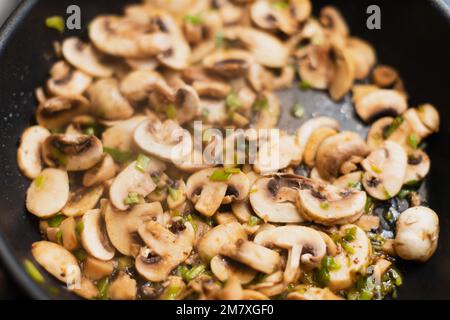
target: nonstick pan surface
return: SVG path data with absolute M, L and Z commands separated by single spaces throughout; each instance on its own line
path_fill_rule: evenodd
M 410 98 L 409 102 L 412 107 L 428 101 L 439 108 L 442 123 L 440 132 L 427 140 L 427 148 L 432 164 L 432 168 L 422 192 L 427 192 L 429 205 L 439 214 L 441 231 L 438 249 L 432 259 L 425 264 L 403 263 L 399 266 L 404 275 L 404 284 L 399 291 L 399 299 L 435 299 L 450 298 L 450 182 L 450 90 L 449 86 L 450 64 L 450 13 L 442 2 L 421 0 L 393 1 L 340 0 L 336 1 L 313 1 L 316 13 L 323 5 L 331 3 L 340 9 L 350 26 L 352 33 L 371 42 L 377 50 L 379 62 L 395 66 L 404 79 Z M 31 259 L 31 243 L 40 239 L 36 218 L 26 212 L 24 205 L 26 189 L 30 183 L 20 173 L 16 164 L 16 152 L 20 135 L 24 129 L 32 123 L 36 104 L 33 90 L 45 82 L 50 67 L 56 59 L 51 43 L 62 38 L 58 33 L 44 27 L 45 17 L 65 14 L 68 5 L 75 4 L 81 6 L 83 31 L 65 32 L 64 37 L 85 35 L 88 22 L 95 16 L 102 13 L 118 13 L 125 4 L 134 1 L 88 0 L 37 1 L 29 0 L 22 3 L 0 32 L 0 258 L 16 281 L 31 297 L 42 299 L 55 298 L 59 299 L 76 298 L 44 271 L 46 282 L 42 285 L 35 283 L 26 275 L 22 263 L 23 259 Z M 345 129 L 355 130 L 364 135 L 368 129 L 356 118 L 348 96 L 338 103 L 331 101 L 326 93 L 317 91 L 303 91 L 296 88 L 279 92 L 284 108 L 279 127 L 292 131 L 308 118 L 319 115 L 326 115 L 337 118 Z M 382 25 L 381 30 L 367 30 L 366 25 L 366 8 L 372 4 L 380 5 Z M 291 106 L 299 101 L 307 110 L 302 120 L 290 117 Z

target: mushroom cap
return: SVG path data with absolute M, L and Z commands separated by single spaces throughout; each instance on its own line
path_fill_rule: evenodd
M 147 119 L 147 117 L 143 115 L 136 115 L 129 119 L 121 121 L 106 129 L 102 134 L 102 142 L 104 147 L 107 148 L 116 149 L 122 151 L 133 151 L 137 149 L 134 142 L 134 134 L 135 130 L 140 123 Z
M 395 90 L 389 89 L 378 89 L 354 99 L 355 109 L 358 115 L 363 121 L 368 122 L 380 116 L 393 115 L 399 115 L 406 111 L 408 105 L 405 96 Z
M 46 241 L 33 242 L 31 251 L 34 258 L 42 267 L 52 275 L 59 280 L 66 283 L 70 287 L 77 284 L 81 277 L 81 272 L 77 260 L 68 250 L 61 246 L 52 242 Z
M 396 253 L 403 259 L 410 260 L 414 260 L 424 262 L 431 258 L 437 247 L 439 232 L 439 219 L 437 214 L 432 210 L 426 207 L 419 206 L 410 208 L 401 213 L 397 221 L 396 235 L 394 244 Z
M 344 131 L 336 135 L 330 137 L 324 140 L 319 147 L 316 158 L 316 167 L 321 177 L 326 180 L 330 181 L 337 177 L 340 169 L 343 164 L 353 156 L 359 156 L 364 157 L 370 152 L 365 142 L 356 132 Z
M 124 97 L 131 101 L 136 103 L 147 99 L 150 93 L 153 92 L 158 85 L 160 86 L 167 85 L 164 80 L 159 73 L 152 70 L 146 70 L 138 69 L 127 74 L 121 81 L 120 86 L 120 90 Z
M 113 159 L 110 155 L 105 153 L 100 161 L 92 168 L 86 171 L 83 176 L 83 186 L 90 187 L 95 185 L 100 184 L 112 178 L 116 175 L 116 167 Z
M 347 49 L 352 56 L 353 60 L 355 64 L 355 78 L 359 80 L 365 79 L 369 74 L 377 59 L 375 50 L 369 43 L 359 38 L 354 37 L 350 37 L 347 41 Z
M 284 10 L 276 8 L 267 1 L 258 0 L 251 5 L 250 10 L 250 15 L 253 22 L 260 28 L 272 31 L 280 30 L 284 33 L 289 35 L 294 33 L 297 28 L 297 21 L 293 18 L 288 10 Z
M 70 251 L 72 251 L 78 248 L 79 246 L 78 235 L 76 229 L 76 222 L 74 218 L 70 217 L 63 220 L 60 225 L 59 228 L 62 234 L 62 243 L 64 247 L 65 248 Z
M 81 71 L 73 68 L 64 61 L 60 61 L 54 64 L 50 72 L 51 78 L 47 82 L 47 88 L 49 92 L 53 95 L 58 96 L 67 96 L 82 95 L 91 84 L 92 82 L 92 77 Z
M 103 184 L 98 186 L 88 187 L 82 187 L 70 192 L 68 201 L 64 207 L 61 211 L 68 217 L 77 216 L 81 216 L 87 211 L 93 209 L 97 204 L 103 194 L 104 188 Z
M 218 75 L 225 77 L 230 78 L 240 77 L 244 75 L 253 63 L 254 59 L 252 55 L 248 52 L 243 50 L 237 49 L 232 49 L 230 50 L 220 50 L 213 53 L 209 55 L 203 59 L 203 66 L 207 69 L 214 72 Z
M 234 277 L 238 278 L 239 282 L 243 284 L 246 284 L 250 282 L 256 277 L 257 273 L 255 270 L 251 269 L 246 266 L 227 258 L 217 255 L 211 259 L 210 263 L 210 267 L 212 272 L 221 282 L 226 282 L 230 277 Z
M 100 210 L 101 209 L 94 209 L 86 212 L 83 216 L 81 220 L 83 224 L 83 229 L 81 232 L 81 241 L 84 249 L 92 256 L 100 260 L 105 261 L 111 260 L 115 254 L 115 249 L 111 244 L 106 233 L 105 226 L 105 222 Z
M 41 146 L 48 136 L 50 136 L 50 132 L 45 128 L 37 125 L 28 128 L 24 131 L 22 135 L 20 140 L 20 144 L 17 153 L 17 157 L 18 165 L 20 169 L 25 176 L 30 179 L 34 179 L 39 176 L 42 170 L 41 150 Z
M 372 73 L 372 80 L 374 84 L 380 87 L 385 88 L 392 87 L 395 83 L 395 82 L 399 80 L 399 73 L 393 68 L 387 65 L 378 64 L 374 69 Z
M 429 172 L 431 164 L 429 156 L 422 150 L 418 149 L 409 154 L 407 164 L 406 171 L 404 179 L 404 183 L 406 184 L 410 182 L 418 181 L 422 180 L 426 177 Z
M 329 83 L 329 87 L 328 87 L 331 98 L 336 101 L 341 99 L 349 92 L 352 87 L 355 77 L 355 65 L 352 53 L 348 50 L 338 45 L 333 45 L 332 49 L 333 55 L 333 60 L 332 58 L 333 66 L 333 71 Z
M 299 285 L 294 288 L 287 296 L 288 301 L 289 300 L 343 300 L 343 298 L 338 295 L 334 294 L 330 289 L 326 288 L 321 288 L 313 287 L 306 285 Z
M 284 186 L 283 180 L 275 177 L 270 178 L 264 177 L 257 180 L 252 186 L 252 190 L 256 190 L 250 193 L 249 198 L 252 208 L 259 217 L 265 221 L 279 223 L 296 223 L 304 221 L 302 217 L 297 210 L 295 204 L 285 199 L 278 199 L 278 195 L 281 189 L 289 186 Z
M 49 136 L 42 145 L 43 156 L 45 161 L 48 165 L 54 166 L 56 164 L 63 166 L 68 171 L 83 171 L 91 168 L 97 164 L 102 159 L 103 149 L 101 141 L 95 135 L 72 135 L 58 134 Z
M 439 130 L 440 124 L 440 120 L 439 113 L 436 108 L 432 105 L 427 103 L 422 105 L 417 108 L 417 112 L 419 117 L 422 122 L 432 133 L 440 131 Z
M 322 142 L 326 139 L 338 133 L 335 129 L 327 127 L 321 127 L 314 131 L 311 135 L 307 142 L 306 146 L 304 150 L 304 154 L 303 156 L 305 164 L 311 167 L 315 167 L 315 159 L 319 148 Z
M 65 205 L 69 197 L 69 181 L 67 172 L 59 169 L 49 168 L 43 170 L 37 179 L 33 181 L 33 182 L 27 190 L 26 203 L 27 210 L 33 214 L 41 218 L 47 218 L 59 212 Z
M 72 37 L 65 39 L 62 45 L 62 53 L 65 59 L 71 64 L 75 67 L 92 76 L 97 77 L 109 77 L 113 75 L 114 71 L 112 67 L 107 65 L 102 62 L 102 56 L 97 52 L 93 46 L 87 43 L 82 42 L 79 38 L 75 37 Z
M 330 75 L 330 71 L 332 67 L 332 62 L 329 56 L 329 52 L 325 47 L 314 45 L 312 45 L 306 49 L 306 53 L 302 54 L 302 55 L 298 63 L 298 70 L 301 80 L 306 82 L 316 89 L 326 89 L 329 84 Z
M 367 143 L 368 147 L 372 150 L 376 149 L 380 147 L 384 141 L 384 133 L 387 128 L 391 125 L 394 120 L 394 118 L 390 117 L 383 117 L 377 120 L 372 124 L 367 137 Z
M 407 155 L 403 148 L 397 143 L 390 141 L 385 141 L 381 147 L 371 152 L 368 157 L 361 162 L 361 164 L 365 171 L 362 182 L 365 189 L 372 197 L 381 200 L 386 200 L 391 198 L 398 194 L 403 184 L 407 166 Z

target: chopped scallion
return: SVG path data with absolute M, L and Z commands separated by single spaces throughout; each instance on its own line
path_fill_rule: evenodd
M 61 33 L 63 33 L 65 28 L 65 21 L 62 16 L 51 16 L 53 17 L 49 17 L 45 20 L 45 24 L 47 28 L 51 28 L 56 30 L 60 32 Z
M 36 282 L 38 283 L 42 283 L 45 281 L 43 276 L 42 275 L 36 267 L 30 260 L 26 259 L 25 258 L 24 263 L 25 270 L 30 277 Z

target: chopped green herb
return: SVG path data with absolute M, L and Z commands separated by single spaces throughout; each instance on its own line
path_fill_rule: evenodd
M 76 250 L 73 253 L 78 260 L 80 261 L 84 261 L 86 259 L 87 255 L 86 251 L 84 249 L 80 248 Z
M 176 300 L 179 295 L 181 292 L 179 286 L 175 285 L 171 285 L 167 290 L 167 291 L 164 296 L 165 299 L 168 300 Z
M 25 270 L 30 277 L 36 282 L 38 283 L 42 283 L 45 281 L 43 276 L 42 275 L 36 267 L 30 260 L 26 259 L 23 261 Z
M 407 189 L 403 189 L 398 193 L 398 197 L 401 199 L 404 199 L 408 197 L 410 195 L 411 191 L 412 190 Z
M 292 114 L 293 112 L 294 117 L 299 118 L 303 117 L 305 112 L 305 110 L 302 106 L 302 105 L 298 103 L 294 105 L 292 109 Z
M 328 210 L 330 206 L 328 202 L 326 201 L 324 201 L 320 203 L 320 207 L 324 210 Z
M 341 265 L 335 261 L 333 257 L 328 256 L 324 256 L 324 257 L 321 262 L 321 266 L 316 275 L 318 280 L 321 285 L 326 286 L 327 286 L 330 280 L 330 271 L 335 271 L 340 269 Z
M 59 150 L 55 148 L 52 148 L 51 151 L 51 157 L 56 160 L 59 164 L 64 166 L 66 165 L 68 160 L 66 155 L 64 154 Z
M 377 174 L 381 174 L 382 172 L 382 170 L 378 167 L 375 165 L 371 165 L 370 167 L 372 171 L 376 173 Z
M 49 219 L 48 222 L 49 227 L 55 228 L 60 226 L 60 225 L 65 218 L 65 216 L 61 213 L 59 213 Z
M 237 174 L 241 173 L 241 170 L 238 168 L 226 168 L 225 171 L 226 173 Z
M 250 227 L 258 225 L 262 223 L 262 221 L 259 217 L 252 215 L 249 220 L 248 223 L 248 224 Z
M 105 147 L 104 146 L 103 151 L 111 156 L 116 163 L 122 164 L 126 162 L 132 158 L 133 157 L 133 153 L 129 151 L 123 151 L 116 149 Z
M 359 182 L 350 182 L 349 184 L 348 182 L 348 187 L 351 188 L 359 190 L 362 190 L 362 184 Z
M 185 21 L 191 24 L 195 25 L 199 25 L 203 23 L 203 18 L 199 15 L 186 15 L 184 18 Z
M 252 194 L 258 192 L 258 189 L 254 188 L 252 189 L 251 189 L 249 193 Z
M 356 227 L 352 227 L 345 230 L 345 233 L 343 237 L 344 240 L 350 242 L 354 241 L 356 239 L 356 235 L 357 231 Z
M 221 48 L 225 46 L 225 38 L 223 33 L 221 32 L 217 32 L 215 36 L 215 47 L 217 48 Z
M 45 179 L 44 175 L 40 174 L 35 180 L 35 186 L 38 191 L 42 189 L 43 185 L 44 185 Z
M 166 106 L 165 111 L 167 118 L 172 119 L 176 119 L 177 117 L 177 110 L 174 104 L 170 104 Z
M 252 108 L 257 111 L 262 111 L 260 110 L 267 109 L 269 107 L 267 99 L 257 99 L 253 105 Z
M 397 130 L 404 120 L 403 118 L 399 116 L 400 117 L 396 117 L 391 124 L 385 131 L 384 129 L 383 135 L 384 139 L 386 139 L 396 130 Z
M 311 84 L 308 82 L 304 80 L 303 80 L 299 82 L 299 88 L 302 90 L 308 90 L 312 88 Z
M 150 158 L 143 154 L 139 154 L 136 161 L 136 169 L 137 169 L 143 173 L 145 173 L 147 170 L 150 162 Z
M 227 181 L 233 173 L 234 174 L 238 174 L 241 172 L 239 168 L 229 168 L 225 169 L 221 168 L 214 171 L 212 175 L 210 176 L 210 180 L 215 181 Z
M 45 20 L 45 24 L 47 28 L 51 28 L 56 30 L 60 32 L 61 33 L 63 33 L 65 28 L 65 21 L 62 16 L 51 16 L 53 17 L 49 17 Z
M 394 216 L 392 212 L 391 211 L 387 211 L 389 212 L 386 212 L 385 217 L 388 222 L 393 222 L 394 220 Z
M 210 113 L 209 109 L 204 108 L 203 110 L 202 108 L 202 116 L 204 119 L 208 119 Z
M 416 134 L 412 133 L 414 134 L 410 134 L 407 138 L 407 142 L 410 147 L 414 149 L 417 149 L 420 142 L 420 139 Z
M 240 108 L 242 105 L 241 100 L 240 102 L 239 98 L 235 92 L 231 92 L 226 98 L 226 104 L 228 111 L 234 111 Z
M 168 189 L 170 197 L 171 197 L 173 201 L 177 201 L 179 199 L 181 191 L 170 187 Z
M 61 230 L 59 230 L 58 232 L 57 230 L 56 237 L 56 241 L 58 244 L 62 244 L 63 243 L 62 238 L 63 234 Z
M 100 300 L 107 300 L 108 298 L 108 291 L 110 283 L 109 284 L 109 279 L 110 278 L 106 277 L 98 281 L 97 285 L 99 292 L 98 297 L 96 297 Z
M 184 273 L 183 277 L 186 282 L 188 282 L 202 274 L 206 269 L 205 265 L 201 264 L 193 267 L 189 270 Z
M 139 198 L 139 194 L 135 192 L 132 192 L 128 194 L 128 195 L 124 200 L 124 204 L 127 205 L 131 205 L 139 203 L 140 199 Z
M 80 221 L 77 221 L 76 226 L 76 231 L 78 235 L 81 235 L 82 231 L 83 233 L 84 228 L 84 224 L 82 220 L 78 220 Z
M 422 181 L 415 180 L 411 180 L 407 182 L 406 181 L 405 185 L 412 188 L 418 188 L 420 186 L 421 182 Z
M 81 131 L 86 135 L 96 135 L 97 129 L 95 124 L 87 126 Z
M 372 198 L 368 196 L 366 200 L 365 208 L 365 212 L 366 214 L 370 213 L 373 209 L 374 205 L 373 200 Z
M 134 260 L 127 256 L 123 256 L 118 259 L 118 265 L 119 269 L 124 270 L 133 266 L 134 264 Z
M 273 7 L 278 10 L 282 10 L 288 8 L 289 6 L 289 2 L 285 0 L 279 0 L 281 1 L 277 1 L 272 4 Z
M 347 242 L 343 241 L 340 242 L 340 243 L 342 247 L 346 252 L 350 254 L 354 254 L 355 252 L 354 248 L 350 246 Z

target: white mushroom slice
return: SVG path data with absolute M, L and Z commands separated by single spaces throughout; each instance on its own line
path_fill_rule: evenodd
M 38 177 L 42 170 L 41 150 L 41 146 L 47 137 L 50 136 L 50 132 L 46 129 L 40 126 L 33 126 L 26 129 L 23 133 L 20 140 L 20 144 L 17 153 L 17 157 L 18 165 L 20 169 L 25 176 L 30 179 L 34 179 Z
M 249 181 L 246 175 L 239 171 L 238 173 L 226 172 L 227 169 L 217 168 L 211 168 L 202 170 L 191 175 L 187 181 L 186 190 L 186 195 L 195 205 L 195 209 L 206 216 L 211 216 L 214 214 L 221 204 L 225 204 L 246 199 L 249 193 L 250 185 Z M 213 179 L 215 174 L 219 174 L 221 177 L 215 181 Z M 226 181 L 222 176 L 226 175 Z
M 59 165 L 63 166 L 68 171 L 81 171 L 89 169 L 96 165 L 102 158 L 103 148 L 101 141 L 95 135 L 63 135 L 59 134 L 49 136 L 45 141 L 42 147 L 44 160 L 47 164 L 52 166 Z
M 333 185 L 340 189 L 351 188 L 349 189 L 361 187 L 361 184 L 363 173 L 362 171 L 356 171 L 342 176 L 337 179 L 333 182 Z
M 306 20 L 310 17 L 312 10 L 312 5 L 310 0 L 291 0 L 290 2 L 289 0 L 291 14 L 298 20 L 296 21 L 302 22 Z
M 63 220 L 60 225 L 59 228 L 62 234 L 62 243 L 64 247 L 65 248 L 70 251 L 72 251 L 78 248 L 79 246 L 78 235 L 76 229 L 76 222 L 74 218 L 70 217 Z
M 92 82 L 92 77 L 79 70 L 75 70 L 64 61 L 60 61 L 55 64 L 52 68 L 50 72 L 51 78 L 47 82 L 47 88 L 49 92 L 53 95 L 58 96 L 67 96 L 82 95 L 91 84 Z
M 340 127 L 339 123 L 335 119 L 327 117 L 316 117 L 318 118 L 313 118 L 306 121 L 296 132 L 297 138 L 296 138 L 299 151 L 297 156 L 293 159 L 296 163 L 300 164 L 304 156 L 305 150 L 308 143 L 312 134 L 317 130 L 321 128 L 329 128 L 334 130 L 339 131 Z
M 137 70 L 129 73 L 126 77 L 122 79 L 120 85 L 120 89 L 125 98 L 135 103 L 138 103 L 147 99 L 150 94 L 158 87 L 163 87 L 167 86 L 164 80 L 159 73 L 154 71 L 142 70 Z
M 397 115 L 402 114 L 407 108 L 407 102 L 405 96 L 395 90 L 387 89 L 379 89 L 359 96 L 354 96 L 353 100 L 355 104 L 355 109 L 358 115 L 363 121 L 368 122 L 379 116 L 390 114 Z
M 253 56 L 256 62 L 267 67 L 274 68 L 281 68 L 286 65 L 289 56 L 289 52 L 286 46 L 279 40 L 275 37 L 267 33 L 248 27 L 231 27 L 224 30 L 224 35 L 226 39 L 241 41 Z
M 356 278 L 359 273 L 364 273 L 372 253 L 372 249 L 370 241 L 366 234 L 362 229 L 355 225 L 350 224 L 341 227 L 338 235 L 343 236 L 350 231 L 354 236 L 354 240 L 346 241 L 347 250 L 342 249 L 341 253 L 334 257 L 335 261 L 340 267 L 339 269 L 330 271 L 330 281 L 328 287 L 334 291 L 345 290 L 352 286 Z
M 68 200 L 62 211 L 65 215 L 70 217 L 75 216 L 82 216 L 85 212 L 94 208 L 100 199 L 105 188 L 101 185 L 93 187 L 85 188 L 79 188 L 71 192 Z
M 435 107 L 433 105 L 429 104 L 423 104 L 418 107 L 417 110 L 418 115 L 423 124 L 433 133 L 434 132 L 438 132 L 439 130 L 440 124 L 440 120 L 439 113 Z
M 206 261 L 210 261 L 214 257 L 218 255 L 221 248 L 223 246 L 230 243 L 233 243 L 239 240 L 247 240 L 247 235 L 245 231 L 241 225 L 237 222 L 229 222 L 231 223 L 222 224 L 215 227 L 204 234 L 196 246 L 198 252 L 201 258 Z
M 305 148 L 303 157 L 305 164 L 311 167 L 315 167 L 315 159 L 319 148 L 322 142 L 329 137 L 337 134 L 338 132 L 334 129 L 327 127 L 321 127 L 313 132 L 308 140 Z
M 407 164 L 406 171 L 404 179 L 405 184 L 411 183 L 423 180 L 427 175 L 430 169 L 431 164 L 429 156 L 422 150 L 418 149 L 409 154 Z
M 355 77 L 355 64 L 351 52 L 348 50 L 339 46 L 334 45 L 332 49 L 333 57 L 332 61 L 333 65 L 333 70 L 332 75 L 330 79 L 328 88 L 331 98 L 336 101 L 341 99 L 349 92 L 352 87 Z
M 223 82 L 218 81 L 214 80 L 208 81 L 201 81 L 197 80 L 193 82 L 192 86 L 200 97 L 209 97 L 213 98 L 220 99 L 226 98 L 228 94 L 230 94 L 232 89 L 231 86 Z
M 141 115 L 137 115 L 127 120 L 121 121 L 105 130 L 102 135 L 102 142 L 104 147 L 107 148 L 114 149 L 126 152 L 133 151 L 136 149 L 134 142 L 134 132 L 138 125 L 148 118 L 142 115 Z
M 283 179 L 271 178 L 264 178 L 264 177 L 257 180 L 252 187 L 252 191 L 249 196 L 250 203 L 253 209 L 258 216 L 265 221 L 279 223 L 297 223 L 304 220 L 298 212 L 294 203 L 288 199 L 279 199 L 279 194 L 281 189 L 288 187 L 284 182 Z
M 394 244 L 396 253 L 403 259 L 424 262 L 428 260 L 434 253 L 437 247 L 439 232 L 439 219 L 437 214 L 432 210 L 426 207 L 419 206 L 417 207 L 412 207 L 401 213 L 397 221 L 397 232 Z
M 113 300 L 135 300 L 137 291 L 137 284 L 135 279 L 131 278 L 127 273 L 121 272 L 118 276 L 110 285 L 108 289 L 108 297 Z
M 83 272 L 84 276 L 92 280 L 97 281 L 103 278 L 108 277 L 113 273 L 115 266 L 114 261 L 103 261 L 95 258 L 91 256 L 87 256 L 83 263 Z
M 343 300 L 343 298 L 333 293 L 330 289 L 326 288 L 321 288 L 313 287 L 306 285 L 298 285 L 285 297 L 289 300 L 308 300 L 306 301 L 315 300 Z
M 258 114 L 257 119 L 254 123 L 254 127 L 256 130 L 263 129 L 270 129 L 276 127 L 280 117 L 281 111 L 281 103 L 278 97 L 273 93 L 269 91 L 264 91 L 261 95 L 263 99 L 267 100 L 267 107 L 266 107 L 259 111 L 259 116 Z
M 119 210 L 126 210 L 129 208 L 129 204 L 125 204 L 125 201 L 130 194 L 135 194 L 144 198 L 156 188 L 156 185 L 151 176 L 153 174 L 158 174 L 165 170 L 165 165 L 156 159 L 151 159 L 146 168 L 138 167 L 137 163 L 135 160 L 125 168 L 114 180 L 110 188 L 109 193 L 112 204 Z
M 319 147 L 316 158 L 316 167 L 321 177 L 328 181 L 334 180 L 338 175 L 342 165 L 353 156 L 364 157 L 370 152 L 364 140 L 356 133 L 349 131 L 345 131 L 330 137 L 324 140 Z
M 289 166 L 293 159 L 298 153 L 298 149 L 294 137 L 283 133 L 274 137 L 270 136 L 266 139 L 260 139 L 259 144 L 259 148 L 257 157 L 254 163 L 254 169 L 257 173 L 264 174 L 276 172 Z
M 414 134 L 418 136 L 418 138 L 424 138 L 428 136 L 432 133 L 424 124 L 421 120 L 419 116 L 419 112 L 415 108 L 410 108 L 406 110 L 402 116 L 404 120 L 400 126 L 388 139 L 397 142 L 401 142 L 400 144 L 407 149 L 409 148 L 408 140 L 407 140 L 410 134 Z
M 114 72 L 113 68 L 107 65 L 102 62 L 103 57 L 99 54 L 93 46 L 87 43 L 82 42 L 79 38 L 72 37 L 65 40 L 62 45 L 62 53 L 67 61 L 75 67 L 92 76 L 97 77 L 108 77 L 112 76 Z
M 67 172 L 59 169 L 47 168 L 42 171 L 40 175 L 36 178 L 27 190 L 26 203 L 27 210 L 33 214 L 41 218 L 47 218 L 59 212 L 65 205 L 69 197 L 69 182 Z
M 280 30 L 286 34 L 292 34 L 296 31 L 297 27 L 297 22 L 291 15 L 288 9 L 286 10 L 275 8 L 272 4 L 267 1 L 260 0 L 253 3 L 250 8 L 250 15 L 254 23 L 259 27 L 266 30 L 273 31 Z
M 39 125 L 50 130 L 55 129 L 60 129 L 72 121 L 76 116 L 88 113 L 90 103 L 84 96 L 73 96 L 71 97 L 55 97 L 47 100 L 40 104 L 36 112 L 36 119 Z
M 372 68 L 376 62 L 376 54 L 374 48 L 370 44 L 363 40 L 355 37 L 350 37 L 347 42 L 347 49 L 352 56 L 355 63 L 355 78 L 359 80 L 365 79 L 369 74 Z
M 395 142 L 389 141 L 385 141 L 381 147 L 371 152 L 370 154 L 361 164 L 366 172 L 363 177 L 363 184 L 366 191 L 373 197 L 380 200 L 386 200 L 391 198 L 398 194 L 403 184 L 407 165 L 407 156 L 403 148 Z
M 309 84 L 312 88 L 319 89 L 325 89 L 328 87 L 330 75 L 330 71 L 333 66 L 331 60 L 329 56 L 329 51 L 325 48 L 321 46 L 313 45 L 306 49 L 306 52 L 301 54 L 300 59 L 298 63 L 298 69 L 301 80 Z
M 158 282 L 166 280 L 172 270 L 178 265 L 187 259 L 192 250 L 195 237 L 195 231 L 190 223 L 183 224 L 179 223 L 172 225 L 172 231 L 163 227 L 159 223 L 151 221 L 146 224 L 139 227 L 138 232 L 148 248 L 141 251 L 140 255 L 136 259 L 135 265 L 139 274 L 149 281 Z
M 232 259 L 240 262 L 256 270 L 266 274 L 271 274 L 279 267 L 281 259 L 279 253 L 250 241 L 243 240 L 239 240 L 234 243 L 229 243 L 221 247 L 220 251 L 219 253 Z
M 111 260 L 114 257 L 115 251 L 114 247 L 111 244 L 106 233 L 105 227 L 105 223 L 100 210 L 98 209 L 94 209 L 86 212 L 81 219 L 83 226 L 81 233 L 81 241 L 84 249 L 92 256 L 100 260 L 105 261 Z
M 52 242 L 46 241 L 40 241 L 32 243 L 32 254 L 35 260 L 51 274 L 57 279 L 65 283 L 70 287 L 76 286 L 76 284 L 80 281 L 81 273 L 77 260 L 70 252 L 61 246 Z
M 369 131 L 367 138 L 367 143 L 368 147 L 372 150 L 379 148 L 385 140 L 386 132 L 393 122 L 395 118 L 389 117 L 382 117 L 373 123 Z
M 319 224 L 330 225 L 350 223 L 357 220 L 363 213 L 366 202 L 366 193 L 362 191 L 347 189 L 340 190 L 330 185 L 328 186 L 320 186 L 311 190 L 307 189 L 299 190 L 299 195 L 297 203 L 297 207 L 305 218 Z
M 85 299 L 93 299 L 99 296 L 99 291 L 92 281 L 82 276 L 79 285 L 79 287 L 77 286 L 72 290 L 74 293 L 81 297 Z
M 240 77 L 244 75 L 253 63 L 253 58 L 251 54 L 246 51 L 242 50 L 234 49 L 223 51 L 223 50 L 215 52 L 203 59 L 203 66 L 208 69 L 221 76 L 227 77 L 229 78 Z
M 210 261 L 210 268 L 213 273 L 221 282 L 225 282 L 232 277 L 236 277 L 241 284 L 246 284 L 252 281 L 256 277 L 257 273 L 256 271 L 245 266 L 228 258 L 217 255 Z
M 102 160 L 100 160 L 98 164 L 84 173 L 83 178 L 83 186 L 90 187 L 95 185 L 100 184 L 112 178 L 116 175 L 116 167 L 113 158 L 108 154 L 104 154 Z
M 344 18 L 339 11 L 335 7 L 331 6 L 326 6 L 321 9 L 319 18 L 320 22 L 323 26 L 327 33 L 333 38 L 337 36 L 345 38 L 349 35 L 349 29 Z
M 157 57 L 149 57 L 151 58 L 133 59 L 126 59 L 124 62 L 134 70 L 138 70 L 153 71 L 157 68 L 159 64 L 156 58 Z
M 316 267 L 321 263 L 322 259 L 325 255 L 327 250 L 325 242 L 319 232 L 311 228 L 300 226 L 285 226 L 281 227 L 273 228 L 258 233 L 254 240 L 255 243 L 266 246 L 274 246 L 288 250 L 288 257 L 284 274 L 284 283 L 292 283 L 298 275 L 300 271 L 300 263 L 305 264 L 312 268 Z
M 283 281 L 283 272 L 280 270 L 266 276 L 262 281 L 255 284 L 249 286 L 250 289 L 255 290 L 267 296 L 272 297 L 280 294 L 285 291 L 286 285 Z

